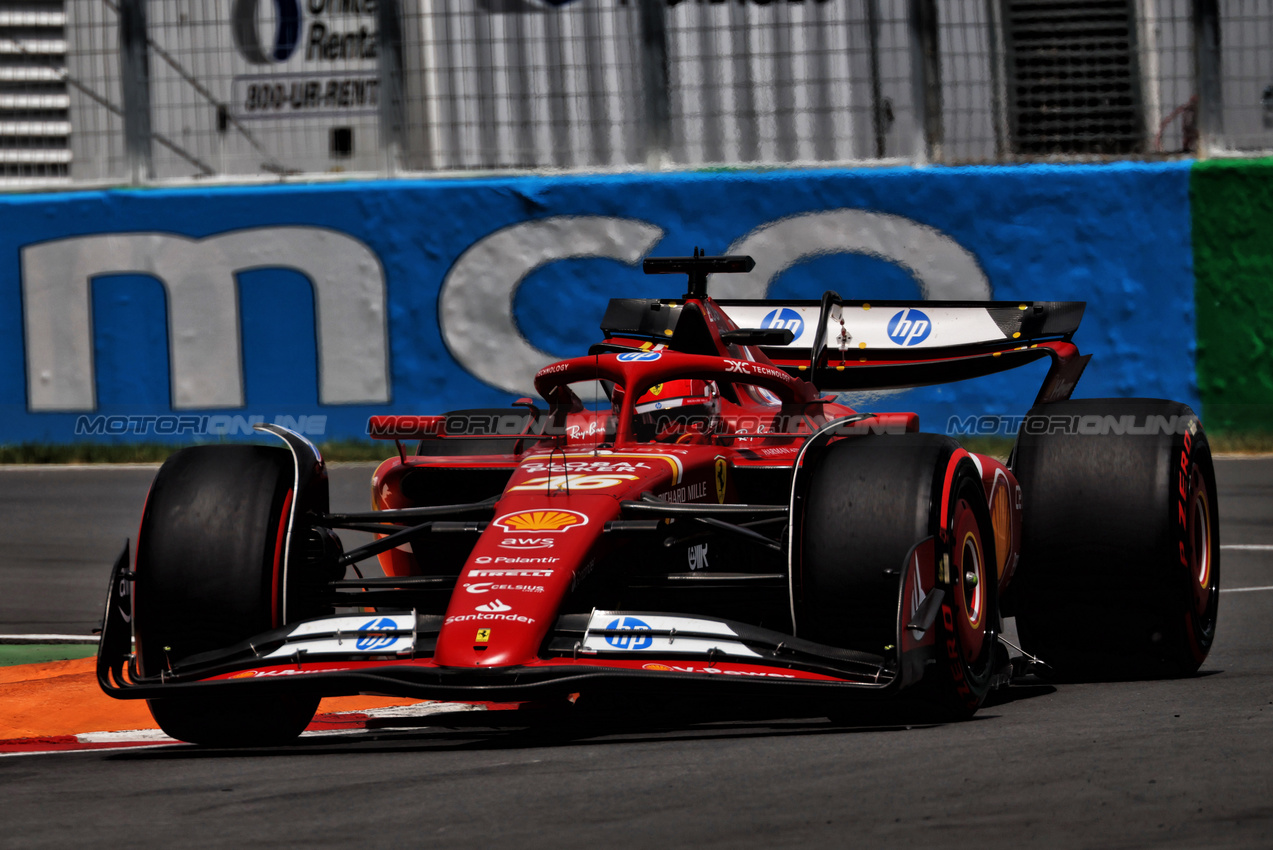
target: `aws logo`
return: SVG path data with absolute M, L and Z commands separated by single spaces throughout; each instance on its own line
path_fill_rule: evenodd
M 298 0 L 235 0 L 231 14 L 233 40 L 241 55 L 251 64 L 264 65 L 286 62 L 300 45 L 302 24 L 302 11 Z M 272 5 L 272 15 L 268 10 Z

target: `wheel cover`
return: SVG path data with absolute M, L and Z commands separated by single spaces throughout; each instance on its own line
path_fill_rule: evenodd
M 1206 617 L 1215 591 L 1213 563 L 1213 541 L 1211 533 L 1211 508 L 1205 481 L 1196 466 L 1191 476 L 1190 495 L 1191 506 L 1186 534 L 1188 543 L 1187 562 L 1191 578 L 1190 584 L 1193 596 L 1194 609 L 1197 616 Z
M 960 639 L 960 644 L 965 660 L 971 664 L 975 663 L 982 651 L 985 639 L 986 591 L 986 564 L 976 516 L 967 502 L 960 498 L 954 513 L 951 581 L 957 606 L 956 626 Z M 974 581 L 968 581 L 968 573 L 974 577 Z

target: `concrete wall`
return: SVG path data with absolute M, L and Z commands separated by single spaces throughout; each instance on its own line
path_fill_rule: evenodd
M 368 415 L 504 404 L 528 390 L 529 375 L 553 358 L 585 352 L 609 297 L 679 296 L 681 282 L 640 273 L 642 256 L 745 250 L 763 267 L 742 280 L 713 280 L 715 294 L 814 299 L 829 287 L 850 298 L 960 298 L 1087 300 L 1088 312 L 1074 342 L 1094 356 L 1076 396 L 1166 396 L 1199 405 L 1195 374 L 1194 251 L 1191 245 L 1190 163 L 1128 165 L 785 171 L 758 173 L 547 177 L 78 193 L 0 197 L 0 442 L 135 439 L 182 441 L 244 431 L 252 417 L 295 422 L 316 437 L 362 436 Z M 978 381 L 855 399 L 864 410 L 916 409 L 926 430 L 945 431 L 951 416 L 1023 413 L 1036 394 L 1042 365 Z

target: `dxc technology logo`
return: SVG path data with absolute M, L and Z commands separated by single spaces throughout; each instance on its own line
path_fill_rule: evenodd
M 924 312 L 913 308 L 907 308 L 900 311 L 892 317 L 887 328 L 888 336 L 893 342 L 903 346 L 909 346 L 921 343 L 929 336 L 932 326 L 930 319 Z
M 286 62 L 292 55 L 300 43 L 302 25 L 300 0 L 263 0 L 235 0 L 231 15 L 233 39 L 240 53 L 252 64 L 263 65 Z M 272 7 L 272 14 L 265 10 Z
M 765 315 L 761 323 L 762 329 L 788 329 L 792 331 L 795 338 L 799 338 L 803 330 L 804 323 L 798 312 L 789 308 L 781 308 L 772 311 Z

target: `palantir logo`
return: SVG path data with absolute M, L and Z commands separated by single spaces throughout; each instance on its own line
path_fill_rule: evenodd
M 904 346 L 912 346 L 923 342 L 930 334 L 932 324 L 928 316 L 920 310 L 912 308 L 906 308 L 895 314 L 889 322 L 887 330 L 889 338 L 895 343 Z
M 654 641 L 648 633 L 640 635 L 607 635 L 606 640 L 608 644 L 619 649 L 630 650 L 641 650 L 650 647 Z M 606 626 L 607 631 L 613 631 L 622 630 L 636 632 L 648 632 L 652 629 L 646 622 L 634 617 L 623 617 L 613 621 Z
M 264 65 L 284 62 L 292 56 L 299 44 L 301 35 L 301 10 L 299 0 L 266 0 L 266 7 L 272 6 L 272 15 L 263 9 L 261 0 L 235 0 L 231 13 L 233 39 L 241 55 L 252 64 Z M 268 33 L 268 37 L 262 38 L 262 33 Z
M 760 326 L 764 329 L 788 329 L 793 332 L 794 338 L 798 339 L 803 331 L 804 323 L 798 312 L 789 308 L 780 308 L 769 312 L 763 319 Z
M 372 619 L 358 628 L 363 634 L 356 640 L 356 649 L 366 651 L 387 648 L 395 643 L 397 636 L 391 633 L 376 633 L 372 631 L 378 629 L 396 631 L 399 625 L 391 618 Z

